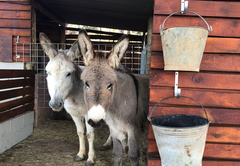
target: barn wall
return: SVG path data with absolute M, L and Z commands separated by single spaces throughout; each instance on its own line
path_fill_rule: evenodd
M 195 72 L 179 72 L 179 86 L 182 90 L 181 95 L 191 97 L 199 101 L 205 107 L 209 117 L 211 118 L 211 124 L 208 132 L 204 154 L 203 162 L 203 166 L 235 166 L 240 165 L 240 113 L 240 21 L 240 2 L 234 1 L 211 1 L 189 0 L 188 10 L 195 12 L 203 16 L 206 20 L 213 28 L 213 32 L 209 33 L 199 73 Z M 159 26 L 168 15 L 181 9 L 179 0 L 173 0 L 169 1 L 161 0 L 155 0 L 153 22 L 152 45 L 151 58 L 150 81 L 150 101 L 149 112 L 157 102 L 166 97 L 173 96 L 174 92 L 174 72 L 163 70 L 164 66 L 161 39 L 159 32 Z M 160 105 L 154 110 L 153 117 L 170 114 L 187 114 L 204 116 L 204 113 L 197 103 L 192 102 L 186 99 L 172 99 L 166 101 L 164 105 Z M 164 27 L 181 26 L 199 26 L 206 27 L 206 25 L 199 17 L 188 14 L 171 16 L 166 22 Z M 148 143 L 148 166 L 160 165 L 161 163 L 155 140 L 151 126 L 149 126 Z
M 19 61 L 16 63 L 10 63 L 16 61 L 16 46 L 17 36 L 19 36 L 19 42 L 24 43 L 31 43 L 31 9 L 30 0 L 0 0 L 0 36 L 6 36 L 6 35 L 11 37 L 11 44 L 3 45 L 10 42 L 5 40 L 1 41 L 0 52 L 3 54 L 0 54 L 0 69 L 18 69 L 22 70 L 24 65 Z M 1 123 L 0 124 L 0 153 L 1 153 L 8 149 L 17 143 L 21 141 L 30 135 L 33 130 L 33 125 L 34 113 L 32 110 L 31 112 L 25 113 L 18 116 L 10 119 Z M 22 57 L 20 51 L 18 54 Z M 11 50 L 11 53 L 8 51 Z
M 0 154 L 14 145 L 21 141 L 27 137 L 32 133 L 33 129 L 34 113 L 33 109 L 34 91 L 34 79 L 35 75 L 34 71 L 24 70 L 16 62 L 17 65 L 13 68 L 16 70 L 2 70 L 2 66 L 0 66 L 0 125 Z
M 12 47 L 13 51 L 13 58 L 12 56 L 13 61 L 16 61 L 16 46 L 17 36 L 19 36 L 19 42 L 24 43 L 31 43 L 31 9 L 30 0 L 10 0 L 12 1 L 5 0 L 1 0 L 0 3 L 0 35 L 12 35 L 12 45 L 14 46 L 10 46 L 8 47 Z M 0 52 L 5 51 L 3 50 L 5 49 L 0 47 Z

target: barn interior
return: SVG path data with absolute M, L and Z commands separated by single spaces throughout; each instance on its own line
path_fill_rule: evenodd
M 52 111 L 48 105 L 49 99 L 46 81 L 45 65 L 48 61 L 39 44 L 39 32 L 44 32 L 58 48 L 67 49 L 76 40 L 79 28 L 87 29 L 88 33 L 94 42 L 94 48 L 98 51 L 109 51 L 112 46 L 123 33 L 129 34 L 131 41 L 126 56 L 122 62 L 135 73 L 141 72 L 144 57 L 146 68 L 142 70 L 147 74 L 150 67 L 149 102 L 149 112 L 159 100 L 173 96 L 175 87 L 175 71 L 164 71 L 165 63 L 159 27 L 168 16 L 181 9 L 182 0 L 150 0 L 146 1 L 140 0 L 121 0 L 117 1 L 109 0 L 90 0 L 86 1 L 80 0 L 59 1 L 55 0 L 0 0 L 0 7 L 0 145 L 0 165 L 6 165 L 8 159 L 12 161 L 10 165 L 44 165 L 48 162 L 54 161 L 56 165 L 82 165 L 78 163 L 63 163 L 71 160 L 76 151 L 76 136 L 73 140 L 68 133 L 76 134 L 73 123 L 69 121 L 62 121 L 61 125 L 55 120 L 51 120 L 51 124 L 45 120 L 52 116 Z M 240 137 L 239 133 L 240 125 L 239 119 L 240 115 L 240 55 L 240 2 L 236 0 L 188 0 L 188 11 L 196 12 L 205 19 L 206 23 L 199 16 L 188 13 L 172 15 L 164 24 L 164 28 L 188 26 L 207 27 L 206 21 L 214 29 L 208 36 L 199 72 L 193 72 L 183 71 L 179 72 L 178 86 L 181 90 L 181 95 L 190 97 L 200 102 L 206 109 L 207 114 L 211 121 L 207 136 L 202 165 L 207 166 L 240 166 Z M 197 103 L 182 98 L 167 101 L 156 107 L 151 118 L 172 114 L 183 114 L 205 116 L 201 107 Z M 148 138 L 144 138 L 148 145 L 143 151 L 144 161 L 142 165 L 154 166 L 162 163 L 159 154 L 156 139 L 151 125 L 148 125 Z M 112 152 L 104 154 L 98 153 L 102 157 L 98 163 L 112 163 Z M 61 160 L 48 158 L 57 151 Z M 33 142 L 24 142 L 15 146 L 13 145 L 25 139 Z M 13 149 L 20 153 L 14 154 L 6 149 Z M 114 28 L 119 29 L 114 32 L 104 28 Z M 44 142 L 43 136 L 47 136 L 50 139 Z M 39 142 L 39 149 L 32 144 Z M 75 61 L 81 66 L 81 58 Z M 39 131 L 40 135 L 34 136 L 35 131 Z M 69 147 L 75 147 L 69 154 Z M 54 151 L 50 151 L 51 147 L 56 147 Z M 29 152 L 29 156 L 22 152 Z M 64 131 L 62 125 L 68 132 Z M 54 136 L 50 138 L 49 133 Z M 107 157 L 110 162 L 106 162 Z M 146 55 L 142 54 L 145 50 Z M 24 160 L 21 156 L 25 156 Z
M 151 31 L 153 7 L 153 0 L 148 1 L 140 0 L 141 1 L 134 0 L 130 1 L 126 0 L 122 0 L 118 1 L 110 0 L 86 1 L 82 0 L 75 1 L 75 0 L 66 1 L 62 0 L 38 0 L 33 2 L 32 25 L 32 43 L 39 43 L 39 33 L 43 32 L 48 36 L 52 43 L 56 43 L 56 47 L 60 49 L 68 49 L 77 38 L 79 27 L 87 30 L 90 37 L 93 42 L 95 51 L 100 51 L 105 53 L 110 50 L 122 34 L 126 34 L 129 36 L 130 42 L 127 52 L 122 61 L 123 64 L 135 73 L 148 73 L 149 68 L 145 68 L 147 59 L 150 60 L 150 45 L 147 44 L 151 42 Z M 29 65 L 37 71 L 36 84 L 38 84 L 37 88 L 35 88 L 36 96 L 35 109 L 36 113 L 35 120 L 35 126 L 39 126 L 46 119 L 52 116 L 54 118 L 60 118 L 66 114 L 55 114 L 48 106 L 49 98 L 46 81 L 45 68 L 48 58 L 43 52 L 39 44 L 31 44 L 31 46 L 25 44 L 24 48 L 31 48 L 31 62 L 35 66 Z M 74 61 L 79 65 L 84 65 L 81 57 Z M 141 58 L 141 56 L 144 47 L 145 49 L 145 56 Z M 103 28 L 117 29 L 117 31 L 105 30 Z M 30 61 L 26 54 L 24 57 Z M 149 50 L 147 55 L 146 50 Z M 21 49 L 21 43 L 20 45 L 19 49 Z M 142 72 L 140 71 L 142 67 Z

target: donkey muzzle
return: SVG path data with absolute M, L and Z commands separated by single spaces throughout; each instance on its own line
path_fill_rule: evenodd
M 91 119 L 89 119 L 88 122 L 88 124 L 94 128 L 98 128 L 102 127 L 105 123 L 103 119 L 99 120 L 101 121 L 95 122 Z
M 53 111 L 61 111 L 63 107 L 63 102 L 62 101 L 56 102 L 52 102 L 52 100 L 49 101 L 49 106 L 51 107 Z

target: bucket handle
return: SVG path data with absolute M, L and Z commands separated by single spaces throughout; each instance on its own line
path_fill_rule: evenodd
M 206 120 L 207 118 L 210 122 L 210 119 L 208 119 L 207 113 L 205 109 L 201 103 L 194 99 L 190 97 L 184 96 L 179 96 L 179 98 L 183 97 L 181 98 L 187 98 L 192 100 L 196 102 L 201 106 L 205 113 L 206 117 Z M 146 118 L 150 121 L 151 121 L 151 117 L 154 109 L 155 109 L 157 105 L 161 103 L 161 102 L 170 98 L 177 98 L 174 96 L 170 96 L 172 97 L 168 97 L 161 100 L 154 106 L 150 114 L 151 115 Z
M 179 11 L 175 12 L 169 15 L 164 21 L 162 25 L 161 24 L 159 28 L 161 36 L 163 35 L 163 31 L 164 25 L 167 19 L 173 15 L 177 13 L 181 13 L 183 11 Z M 196 15 L 200 17 L 206 24 L 208 28 L 209 33 L 212 32 L 212 26 L 209 26 L 209 25 L 205 19 L 203 17 L 196 13 L 191 11 L 186 11 L 184 12 L 188 12 Z

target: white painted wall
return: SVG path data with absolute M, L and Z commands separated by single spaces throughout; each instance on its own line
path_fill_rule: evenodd
M 35 111 L 31 111 L 13 118 L 7 121 L 0 123 L 0 154 L 4 152 L 6 150 L 10 148 L 21 141 L 28 137 L 33 131 L 34 112 Z

